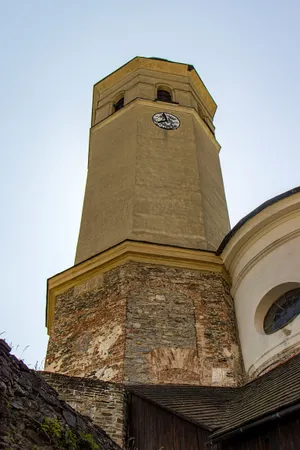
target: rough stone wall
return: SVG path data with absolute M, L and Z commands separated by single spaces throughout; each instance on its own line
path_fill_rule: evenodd
M 41 376 L 59 393 L 60 398 L 64 400 L 78 412 L 91 418 L 93 422 L 103 429 L 121 448 L 124 444 L 126 431 L 125 429 L 126 423 L 126 401 L 124 388 L 119 385 L 95 380 L 72 377 L 55 373 L 45 372 L 40 372 Z
M 96 276 L 79 286 L 69 289 L 57 297 L 54 320 L 48 347 L 45 370 L 81 377 L 92 377 L 106 381 L 118 382 L 123 380 L 124 347 L 125 339 L 126 298 L 122 292 L 123 284 L 119 270 L 112 270 L 104 275 Z
M 236 327 L 233 303 L 229 293 L 229 287 L 220 273 L 194 270 L 137 262 L 129 262 L 60 295 L 57 299 L 54 321 L 47 354 L 46 370 L 63 373 L 74 376 L 93 378 L 109 381 L 131 383 L 181 383 L 204 385 L 233 386 L 239 384 L 242 374 L 240 353 Z
M 217 273 L 155 265 L 131 263 L 127 269 L 125 266 L 121 269 L 127 273 L 123 277 L 130 287 L 127 294 L 126 344 L 124 376 L 127 383 L 167 383 L 230 386 L 236 385 L 242 380 L 241 361 L 233 305 L 228 286 L 221 274 Z
M 112 441 L 100 428 L 92 423 L 88 418 L 84 417 L 63 401 L 59 399 L 57 392 L 52 388 L 38 375 L 15 357 L 9 354 L 10 348 L 4 341 L 0 339 L 0 449 L 38 450 L 65 449 L 83 449 L 120 450 L 119 446 Z

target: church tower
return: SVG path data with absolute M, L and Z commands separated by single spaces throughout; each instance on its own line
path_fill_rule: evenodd
M 229 229 L 229 223 L 218 153 L 220 147 L 214 136 L 213 118 L 216 108 L 216 104 L 192 66 L 154 59 L 136 58 L 94 86 L 87 183 L 80 231 L 75 262 L 79 263 L 127 239 L 205 250 L 215 250 Z
M 193 66 L 154 58 L 136 57 L 94 86 L 87 180 L 75 266 L 48 280 L 47 325 L 50 336 L 45 370 L 76 376 L 128 383 L 167 383 L 230 386 L 238 384 L 241 373 L 241 363 L 229 277 L 221 259 L 215 252 L 230 227 L 219 160 L 220 147 L 215 137 L 213 119 L 217 106 Z

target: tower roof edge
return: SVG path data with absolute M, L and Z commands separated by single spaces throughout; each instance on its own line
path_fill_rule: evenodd
M 150 57 L 136 56 L 102 79 L 94 84 L 94 92 L 97 91 L 102 93 L 131 73 L 137 70 L 142 69 L 155 70 L 160 72 L 171 73 L 175 75 L 187 76 L 190 82 L 199 93 L 204 102 L 207 109 L 212 117 L 213 117 L 216 111 L 217 107 L 216 103 L 203 82 L 198 73 L 192 64 L 177 62 L 157 57 Z

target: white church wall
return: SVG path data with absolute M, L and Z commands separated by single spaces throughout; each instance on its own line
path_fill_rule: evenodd
M 226 267 L 232 278 L 232 287 L 231 291 L 234 299 L 240 340 L 244 361 L 245 369 L 250 378 L 259 375 L 283 360 L 300 351 L 300 315 L 284 327 L 271 334 L 266 334 L 263 326 L 265 317 L 270 307 L 282 294 L 300 286 L 300 194 L 296 193 L 268 206 L 251 218 L 231 237 L 222 254 Z

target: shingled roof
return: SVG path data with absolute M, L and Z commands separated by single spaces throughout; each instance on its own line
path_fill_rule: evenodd
M 146 400 L 151 402 L 173 413 L 210 431 L 215 430 L 225 425 L 226 415 L 226 411 L 229 405 L 235 398 L 235 392 L 238 388 L 205 387 L 201 386 L 177 385 L 136 385 L 126 388 L 131 392 Z
M 221 440 L 225 436 L 237 429 L 240 429 L 263 418 L 271 417 L 276 418 L 281 412 L 294 405 L 300 404 L 300 355 L 297 355 L 259 378 L 241 387 L 236 388 L 208 387 L 168 385 L 160 386 L 153 385 L 143 386 L 133 386 L 126 388 L 131 392 L 187 420 L 213 432 L 211 437 L 214 442 Z
M 236 394 L 235 399 L 225 413 L 224 422 L 226 423 L 221 428 L 212 435 L 213 440 L 217 440 L 222 436 L 234 430 L 272 415 L 274 419 L 279 417 L 281 412 L 292 406 L 299 404 L 300 408 L 300 355 L 297 355 L 269 372 L 244 386 L 235 390 Z

